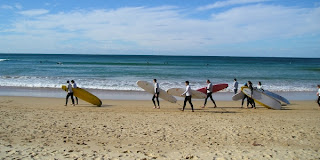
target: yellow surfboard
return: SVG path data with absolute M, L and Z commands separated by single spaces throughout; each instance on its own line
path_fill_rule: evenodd
M 74 96 L 75 96 L 89 103 L 96 105 L 100 107 L 102 105 L 102 101 L 97 97 L 89 92 L 83 89 L 79 88 L 73 88 Z M 65 91 L 67 91 L 67 86 L 63 85 L 62 84 L 62 89 Z

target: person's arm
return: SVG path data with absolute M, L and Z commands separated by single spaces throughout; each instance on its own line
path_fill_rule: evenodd
M 188 91 L 189 90 L 189 86 L 187 86 L 185 92 L 180 95 L 185 95 Z

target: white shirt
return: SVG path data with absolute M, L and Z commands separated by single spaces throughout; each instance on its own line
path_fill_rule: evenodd
M 262 90 L 263 90 L 262 85 L 257 85 L 257 89 Z
M 158 83 L 154 83 L 154 93 L 160 92 L 159 91 L 159 84 Z
M 69 82 L 68 87 L 68 93 L 73 93 L 72 86 Z
M 236 80 L 233 84 L 233 88 L 236 89 L 238 89 L 238 82 Z
M 318 95 L 320 98 L 320 87 L 318 90 Z
M 186 87 L 186 91 L 181 95 L 191 96 L 191 88 L 188 84 Z
M 211 93 L 212 91 L 212 83 L 209 83 L 207 87 L 207 93 Z

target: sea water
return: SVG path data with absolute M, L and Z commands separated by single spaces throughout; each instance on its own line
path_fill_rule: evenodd
M 145 55 L 90 55 L 68 54 L 0 54 L 0 86 L 7 87 L 48 88 L 60 88 L 62 84 L 66 84 L 66 80 L 75 80 L 79 87 L 91 89 L 131 91 L 139 91 L 143 90 L 136 85 L 136 81 L 143 80 L 152 82 L 156 78 L 164 90 L 174 87 L 184 87 L 184 82 L 188 79 L 193 89 L 201 88 L 206 86 L 206 80 L 210 79 L 213 84 L 224 83 L 228 83 L 230 87 L 222 92 L 232 92 L 232 87 L 233 79 L 237 78 L 240 86 L 250 80 L 255 86 L 260 80 L 264 88 L 271 91 L 282 92 L 305 91 L 316 91 L 320 76 L 320 58 L 288 58 L 254 57 L 226 57 L 204 56 L 167 56 Z

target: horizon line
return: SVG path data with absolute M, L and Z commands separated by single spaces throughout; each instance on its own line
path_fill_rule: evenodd
M 188 57 L 230 57 L 247 58 L 303 58 L 308 59 L 315 58 L 319 59 L 320 57 L 285 57 L 281 56 L 277 57 L 267 56 L 232 56 L 214 55 L 175 55 L 157 54 L 95 54 L 77 53 L 0 53 L 0 55 L 3 54 L 24 54 L 35 55 L 39 54 L 46 55 L 94 55 L 117 56 L 165 56 Z

